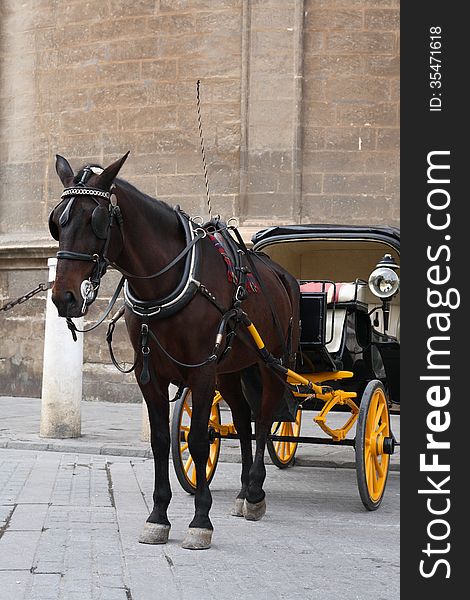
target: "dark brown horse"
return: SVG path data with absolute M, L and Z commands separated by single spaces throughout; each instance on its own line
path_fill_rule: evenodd
M 259 520 L 265 514 L 265 494 L 263 484 L 265 479 L 264 452 L 274 413 L 282 399 L 285 386 L 261 358 L 243 322 L 238 323 L 230 352 L 214 360 L 214 344 L 222 319 L 221 308 L 226 311 L 233 307 L 235 287 L 227 278 L 226 265 L 212 241 L 181 212 L 140 192 L 128 183 L 116 178 L 128 154 L 106 168 L 84 167 L 75 175 L 66 159 L 57 156 L 56 170 L 65 188 L 62 199 L 50 215 L 50 231 L 59 241 L 58 266 L 52 297 L 60 316 L 70 318 L 82 316 L 96 296 L 96 289 L 107 265 L 111 264 L 127 276 L 125 321 L 136 355 L 136 377 L 148 408 L 155 468 L 154 505 L 140 538 L 141 543 L 167 543 L 170 527 L 167 510 L 171 497 L 169 477 L 169 455 L 170 447 L 168 387 L 170 383 L 183 384 L 192 389 L 192 418 L 188 445 L 196 468 L 195 514 L 183 544 L 184 548 L 201 549 L 210 547 L 213 528 L 209 515 L 212 500 L 205 474 L 209 450 L 208 421 L 216 384 L 231 409 L 235 426 L 240 437 L 242 457 L 241 487 L 232 514 L 251 520 Z M 285 340 L 290 336 L 292 349 L 297 349 L 299 292 L 297 281 L 279 266 L 266 258 L 252 254 L 263 290 L 248 294 L 241 307 L 258 329 L 267 347 L 277 358 L 286 353 Z M 252 365 L 258 365 L 262 383 L 262 399 L 256 419 L 256 453 L 253 461 L 251 442 L 251 411 L 242 391 L 241 372 Z M 223 349 L 226 333 L 221 337 Z M 274 306 L 277 319 L 271 314 Z

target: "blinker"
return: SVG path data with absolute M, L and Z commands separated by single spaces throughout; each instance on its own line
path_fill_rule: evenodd
M 59 225 L 62 227 L 66 225 L 69 220 L 71 210 L 75 197 L 72 197 L 67 204 L 66 208 L 65 209 L 62 213 L 59 219 Z
M 57 241 L 59 240 L 59 234 L 57 225 L 53 222 L 53 215 L 54 209 L 50 212 L 48 221 L 49 225 L 49 230 L 53 238 Z
M 107 237 L 110 217 L 109 216 L 109 212 L 104 207 L 97 203 L 97 205 L 92 214 L 91 221 L 92 228 L 95 235 L 98 239 L 105 240 Z M 69 201 L 65 209 L 59 218 L 59 224 L 62 228 L 69 222 L 71 210 L 75 199 L 74 195 Z M 55 240 L 59 241 L 59 231 L 58 227 L 53 220 L 53 209 L 49 216 L 49 229 L 52 236 Z
M 98 205 L 94 210 L 92 214 L 92 218 L 91 222 L 93 231 L 98 239 L 105 239 L 107 238 L 109 223 L 109 212 L 105 208 L 100 205 Z

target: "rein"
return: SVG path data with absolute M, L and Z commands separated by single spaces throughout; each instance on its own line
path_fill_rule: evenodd
M 201 228 L 196 228 L 195 233 L 201 230 L 201 234 L 197 233 L 196 235 L 174 259 L 170 263 L 160 270 L 152 274 L 144 276 L 140 275 L 136 275 L 131 273 L 120 267 L 113 262 L 109 262 L 109 264 L 121 272 L 124 276 L 128 278 L 139 279 L 151 279 L 156 278 L 168 272 L 172 268 L 183 258 L 184 258 L 197 242 L 205 237 L 206 237 L 206 232 Z
M 78 329 L 70 317 L 66 317 L 67 325 L 71 332 L 73 337 L 74 341 L 77 341 L 76 333 L 87 333 L 95 329 L 102 324 L 104 320 L 108 317 L 123 287 L 125 280 L 123 276 L 119 282 L 113 295 L 109 303 L 102 316 L 91 326 L 82 330 Z

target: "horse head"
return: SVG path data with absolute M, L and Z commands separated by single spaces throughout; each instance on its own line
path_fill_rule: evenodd
M 61 156 L 56 155 L 56 171 L 64 187 L 60 200 L 49 216 L 49 227 L 52 237 L 59 241 L 58 261 L 55 281 L 52 291 L 52 299 L 61 317 L 78 317 L 86 313 L 88 306 L 95 300 L 100 282 L 108 263 L 107 255 L 110 244 L 111 200 L 115 179 L 130 152 L 104 169 L 96 165 L 86 165 L 75 174 L 67 160 Z

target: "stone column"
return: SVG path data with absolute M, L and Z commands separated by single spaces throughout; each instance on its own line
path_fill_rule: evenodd
M 264 223 L 269 224 L 299 221 L 301 195 L 301 124 L 303 67 L 302 63 L 304 0 L 267 0 L 261 3 L 254 3 L 244 0 L 242 26 L 241 136 L 240 159 L 240 196 L 241 210 L 245 225 Z
M 147 406 L 144 400 L 142 402 L 142 424 L 141 441 L 150 442 L 150 426 L 148 414 Z M 178 387 L 170 383 L 168 392 L 169 394 L 169 399 L 172 399 L 175 395 L 178 389 Z M 170 403 L 170 415 L 169 413 L 170 427 L 173 413 L 174 403 Z
M 52 438 L 72 438 L 81 436 L 81 409 L 82 387 L 83 347 L 83 334 L 77 333 L 77 342 L 73 341 L 71 334 L 67 327 L 65 319 L 58 316 L 57 310 L 52 301 L 52 294 L 50 289 L 47 296 L 43 372 L 40 436 Z M 57 259 L 52 258 L 48 260 L 49 272 L 49 281 L 53 281 L 55 277 Z M 83 329 L 83 319 L 79 318 L 74 321 L 79 329 Z

